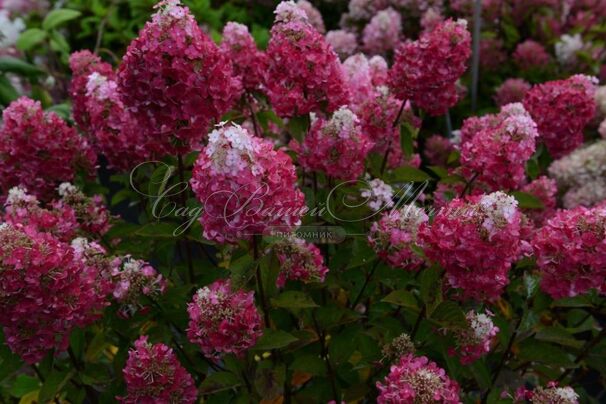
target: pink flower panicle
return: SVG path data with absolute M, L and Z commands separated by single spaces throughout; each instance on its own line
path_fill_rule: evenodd
M 358 47 L 356 35 L 354 33 L 343 30 L 334 30 L 327 32 L 325 37 L 326 41 L 333 49 L 342 60 L 354 54 Z
M 527 40 L 518 44 L 513 54 L 514 63 L 523 71 L 531 69 L 544 69 L 550 62 L 551 58 L 543 46 L 538 42 L 531 40 Z
M 468 325 L 467 328 L 460 329 L 456 334 L 457 347 L 456 352 L 460 358 L 460 362 L 464 365 L 470 364 L 490 352 L 492 342 L 500 329 L 494 325 L 491 319 L 491 313 L 481 314 L 470 310 L 466 315 Z
M 263 86 L 265 80 L 264 76 L 268 65 L 267 55 L 258 49 L 253 38 L 245 25 L 234 22 L 228 22 L 223 29 L 223 35 L 221 45 L 222 51 L 226 53 L 232 61 L 235 75 L 241 80 L 244 89 L 249 92 L 260 90 Z
M 305 14 L 292 2 L 281 2 L 276 9 L 276 20 L 271 30 L 271 36 L 266 53 L 270 59 L 267 74 L 271 79 L 267 81 L 267 92 L 272 105 L 277 114 L 282 117 L 302 116 L 312 112 L 331 112 L 348 103 L 349 96 L 337 55 L 321 34 L 310 25 Z
M 555 158 L 561 157 L 571 152 L 583 143 L 583 128 L 593 119 L 596 109 L 596 103 L 594 97 L 596 89 L 596 78 L 581 75 L 575 75 L 565 80 L 552 81 L 534 86 L 525 96 L 524 105 L 537 124 L 540 136 L 551 155 Z
M 138 37 L 129 45 L 118 72 L 118 91 L 127 110 L 136 120 L 145 138 L 164 154 L 174 154 L 187 152 L 203 138 L 212 122 L 218 120 L 240 96 L 242 83 L 234 76 L 230 60 L 200 28 L 187 8 L 180 5 L 179 0 L 159 2 L 157 11 L 141 31 Z
M 492 190 L 505 189 L 516 189 L 524 183 L 526 177 L 525 172 L 525 163 L 534 154 L 536 147 L 535 140 L 538 136 L 536 124 L 521 103 L 505 105 L 497 116 L 482 119 L 491 123 L 478 131 L 469 139 L 466 134 L 466 140 L 461 147 L 461 162 L 463 173 L 467 178 L 477 174 L 477 180 L 489 186 Z
M 276 283 L 277 288 L 283 288 L 288 280 L 298 280 L 305 283 L 314 282 L 323 282 L 329 270 L 325 265 L 323 257 L 318 247 L 301 239 L 293 238 L 279 241 L 272 247 L 280 263 L 280 271 Z
M 470 299 L 478 301 L 493 301 L 499 297 L 503 289 L 508 283 L 508 273 L 512 263 L 518 259 L 521 251 L 520 235 L 521 215 L 517 208 L 517 200 L 499 191 L 492 194 L 474 197 L 468 202 L 455 198 L 437 213 L 431 226 L 420 229 L 420 239 L 427 257 L 443 266 L 450 287 L 459 289 L 463 299 Z
M 548 294 L 555 299 L 575 296 L 583 293 L 592 288 L 598 288 L 602 293 L 606 293 L 606 209 L 599 207 L 589 209 L 582 206 L 574 209 L 558 211 L 544 226 L 537 231 L 532 242 L 537 264 L 542 274 L 541 287 Z
M 359 110 L 361 105 L 368 99 L 373 97 L 375 93 L 375 89 L 372 81 L 372 77 L 369 62 L 366 56 L 362 53 L 358 53 L 347 58 L 342 64 L 342 68 L 344 75 L 351 97 L 351 102 L 350 104 L 353 111 L 357 113 Z
M 232 353 L 239 356 L 243 354 L 256 343 L 257 339 L 262 335 L 262 321 L 254 303 L 254 292 L 232 291 L 230 280 L 219 280 L 198 290 L 194 296 L 193 302 L 188 305 L 189 318 L 188 337 L 191 342 L 200 346 L 203 354 L 207 357 L 213 359 L 218 359 L 224 354 Z
M 86 140 L 79 135 L 75 129 L 70 127 L 55 113 L 45 113 L 40 103 L 25 97 L 21 97 L 9 105 L 3 112 L 3 123 L 0 129 L 0 188 L 5 193 L 13 186 L 21 185 L 29 190 L 42 200 L 48 199 L 54 192 L 56 186 L 62 181 L 71 181 L 74 177 L 77 169 L 82 168 L 88 173 L 92 172 L 97 158 Z
M 556 210 L 556 196 L 558 191 L 556 181 L 545 176 L 541 176 L 522 187 L 521 190 L 534 196 L 543 204 L 543 209 L 523 209 L 523 212 L 537 225 L 541 225 L 549 218 L 555 214 Z
M 67 348 L 71 331 L 76 327 L 84 327 L 96 320 L 106 303 L 105 297 L 106 283 L 100 283 L 103 278 L 96 267 L 85 261 L 67 244 L 61 242 L 48 233 L 38 233 L 34 228 L 16 224 L 3 223 L 0 227 L 0 288 L 2 295 L 0 302 L 0 320 L 8 346 L 28 363 L 37 363 L 53 348 L 59 353 Z
M 135 348 L 129 351 L 129 355 L 123 373 L 127 389 L 125 397 L 116 397 L 119 402 L 127 404 L 180 403 L 191 404 L 196 403 L 197 393 L 194 379 L 179 362 L 171 348 L 161 343 L 151 344 L 146 336 L 141 336 L 134 344 Z
M 90 132 L 90 118 L 88 113 L 87 102 L 88 98 L 87 93 L 87 87 L 88 77 L 94 73 L 113 79 L 114 73 L 111 65 L 103 61 L 96 55 L 87 50 L 71 53 L 69 63 L 72 74 L 69 90 L 73 105 L 72 112 L 74 120 L 80 129 L 85 132 Z
M 259 234 L 273 226 L 279 226 L 291 229 L 299 224 L 305 207 L 303 194 L 297 187 L 296 171 L 289 156 L 281 150 L 274 150 L 272 142 L 252 136 L 243 128 L 235 124 L 220 126 L 210 133 L 208 146 L 203 149 L 194 167 L 191 181 L 192 189 L 205 208 L 200 219 L 207 239 L 222 243 L 248 239 L 254 234 Z
M 395 62 L 390 71 L 390 85 L 398 98 L 411 100 L 414 105 L 424 110 L 431 115 L 440 115 L 445 113 L 447 109 L 455 105 L 458 99 L 455 83 L 465 71 L 467 67 L 466 63 L 471 53 L 471 39 L 464 20 L 454 21 L 449 19 L 438 25 L 433 31 L 422 34 L 419 40 L 412 42 L 405 42 L 396 49 Z
M 406 164 L 401 147 L 399 126 L 394 127 L 393 123 L 395 120 L 402 105 L 401 101 L 393 97 L 388 88 L 383 86 L 377 88 L 376 95 L 368 99 L 357 108 L 360 114 L 360 119 L 363 133 L 367 134 L 374 144 L 372 151 L 383 156 L 389 147 L 388 159 L 387 164 L 389 168 L 394 168 Z M 400 122 L 406 122 L 413 127 L 420 127 L 420 121 L 412 112 L 410 103 L 406 103 L 401 117 Z M 414 156 L 409 156 L 409 159 L 414 159 Z
M 379 11 L 370 21 L 363 30 L 362 37 L 363 48 L 370 54 L 385 54 L 393 50 L 399 44 L 402 27 L 402 19 L 400 14 L 391 7 L 386 9 Z
M 138 164 L 151 159 L 154 154 L 162 155 L 164 149 L 154 142 L 143 136 L 135 119 L 131 113 L 127 111 L 118 94 L 116 81 L 95 72 L 88 76 L 88 81 L 86 85 L 87 99 L 86 107 L 90 120 L 90 130 L 94 139 L 94 145 L 98 152 L 106 157 L 110 167 L 123 171 L 131 169 Z
M 97 236 L 103 236 L 111 227 L 110 223 L 111 215 L 104 203 L 101 195 L 96 195 L 92 197 L 87 196 L 79 189 L 75 186 L 69 183 L 62 183 L 58 188 L 59 195 L 62 196 L 60 200 L 53 203 L 53 207 L 59 211 L 68 207 L 74 211 L 81 230 L 86 234 Z
M 417 270 L 423 263 L 423 259 L 414 248 L 421 250 L 418 244 L 418 233 L 420 228 L 428 225 L 429 218 L 423 210 L 413 205 L 407 205 L 398 209 L 389 211 L 384 214 L 379 221 L 373 223 L 368 239 L 370 244 L 373 248 L 379 257 L 393 267 L 413 271 Z
M 394 404 L 401 403 L 405 404 L 424 403 L 443 403 L 456 404 L 460 403 L 459 396 L 459 387 L 457 383 L 446 375 L 445 371 L 423 356 L 419 357 L 408 354 L 400 358 L 399 362 L 391 367 L 389 373 L 383 382 L 376 382 L 379 393 L 377 400 L 378 404 Z
M 165 292 L 167 284 L 166 280 L 150 265 L 144 261 L 125 256 L 123 259 L 118 259 L 119 264 L 114 267 L 112 274 L 114 281 L 113 297 L 119 302 L 121 306 L 119 310 L 120 315 L 126 318 L 131 317 L 138 311 L 144 308 L 141 302 L 141 297 L 145 296 L 154 300 Z
M 364 162 L 367 155 L 373 147 L 373 143 L 363 132 L 358 117 L 348 108 L 342 107 L 332 115 L 331 119 L 316 118 L 311 124 L 311 128 L 303 143 L 299 144 L 295 139 L 291 143 L 291 147 L 298 155 L 299 164 L 308 171 L 321 171 L 334 178 L 352 180 L 361 176 L 364 170 Z
M 531 89 L 531 85 L 523 79 L 513 78 L 508 79 L 495 90 L 494 100 L 499 107 L 512 103 L 522 102 L 527 92 Z
M 58 207 L 53 209 L 49 209 L 42 207 L 39 200 L 33 195 L 28 193 L 26 189 L 22 187 L 14 187 L 9 190 L 7 198 L 4 205 L 4 215 L 2 219 L 4 222 L 12 224 L 21 224 L 35 229 L 40 232 L 50 233 L 62 241 L 67 242 L 73 239 L 78 230 L 79 226 L 76 216 L 75 211 L 69 207 Z

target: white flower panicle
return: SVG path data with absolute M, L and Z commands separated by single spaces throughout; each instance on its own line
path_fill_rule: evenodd
M 378 211 L 384 207 L 393 207 L 393 190 L 391 186 L 379 179 L 374 179 L 368 182 L 368 188 L 362 189 L 361 196 L 367 200 L 367 203 L 370 209 L 374 211 Z
M 254 164 L 256 148 L 251 136 L 245 129 L 235 123 L 228 126 L 222 126 L 212 131 L 209 135 L 209 141 L 205 151 L 207 156 L 213 161 L 213 169 L 216 173 L 225 174 L 236 174 L 245 168 L 252 166 L 254 174 L 258 174 L 258 167 Z

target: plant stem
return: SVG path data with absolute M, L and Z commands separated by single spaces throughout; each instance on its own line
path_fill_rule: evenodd
M 423 304 L 422 308 L 416 320 L 410 335 L 411 340 L 415 341 L 414 340 L 414 339 L 420 327 L 421 322 L 424 317 L 425 317 L 426 310 L 426 306 L 427 305 Z
M 354 309 L 361 299 L 367 286 L 369 283 L 379 265 L 379 260 L 376 260 L 371 270 L 367 273 L 364 284 L 363 285 L 360 291 L 357 296 L 353 301 L 350 307 L 350 308 Z
M 462 198 L 466 195 L 468 191 L 471 191 L 471 188 L 473 184 L 479 175 L 479 172 L 475 172 L 469 181 L 467 181 L 465 186 L 460 195 L 460 198 Z
M 520 316 L 518 319 L 513 332 L 509 340 L 506 348 L 494 374 L 491 380 L 491 384 L 484 394 L 482 398 L 482 403 L 486 403 L 486 401 L 498 378 L 498 377 L 510 355 L 511 351 L 519 330 L 522 320 L 523 316 Z
M 591 351 L 606 335 L 606 326 L 594 338 L 586 343 L 582 351 L 577 357 L 574 362 L 575 365 L 578 365 Z M 560 376 L 556 381 L 560 382 L 566 378 L 569 374 L 575 370 L 575 368 L 567 368 Z
M 271 322 L 270 323 L 269 311 L 265 295 L 262 276 L 261 266 L 259 262 L 259 245 L 259 236 L 254 234 L 252 240 L 253 258 L 255 262 L 256 269 L 256 273 L 257 287 L 259 291 L 259 298 L 260 298 L 264 316 L 264 322 L 266 328 L 270 328 Z
M 312 314 L 311 314 L 315 329 L 318 335 L 321 346 L 321 355 L 325 362 L 327 372 L 330 382 L 334 400 L 337 404 L 341 402 L 336 383 L 335 374 L 329 357 L 328 352 L 326 345 L 326 340 L 324 331 L 320 329 L 315 316 L 315 312 L 312 311 Z
M 194 273 L 192 254 L 191 247 L 187 239 L 185 237 L 182 241 L 186 254 L 188 269 L 188 282 L 193 283 L 195 278 Z M 181 183 L 185 183 L 185 169 L 182 156 L 180 153 L 178 156 L 178 166 L 179 176 Z M 184 192 L 180 192 L 180 196 L 183 209 L 187 209 L 187 197 L 186 193 L 188 188 L 185 188 Z M 185 236 L 186 230 L 183 235 Z
M 253 96 L 247 93 L 244 97 L 245 97 L 246 101 L 251 117 L 251 119 L 253 123 L 254 132 L 257 137 L 261 136 L 258 124 L 254 110 L 251 103 L 250 99 Z
M 380 171 L 380 173 L 382 176 L 387 166 L 387 162 L 389 155 L 393 139 L 394 138 L 390 138 L 386 149 L 383 158 Z M 405 104 L 406 100 L 403 100 L 397 115 L 392 124 L 392 129 L 394 129 L 398 126 Z

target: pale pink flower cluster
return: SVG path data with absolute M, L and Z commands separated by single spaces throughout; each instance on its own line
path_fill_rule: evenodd
M 402 357 L 390 368 L 390 372 L 382 382 L 376 382 L 379 393 L 377 400 L 378 404 L 404 404 L 427 403 L 441 403 L 456 404 L 460 403 L 459 394 L 459 387 L 456 381 L 450 379 L 444 370 L 424 356 L 419 357 L 409 354 Z
M 370 98 L 374 97 L 376 91 L 373 82 L 370 64 L 368 59 L 364 53 L 358 53 L 347 58 L 342 64 L 343 73 L 349 90 L 351 102 L 350 101 L 351 109 L 356 113 L 358 113 L 362 104 Z
M 370 21 L 363 30 L 362 37 L 363 48 L 370 54 L 385 54 L 395 49 L 399 42 L 402 29 L 402 21 L 400 13 L 391 8 L 379 11 Z
M 413 205 L 407 205 L 397 209 L 386 212 L 379 221 L 373 223 L 368 238 L 370 244 L 380 258 L 393 267 L 400 268 L 412 271 L 417 270 L 423 263 L 423 258 L 419 253 L 421 250 L 419 243 L 418 235 L 420 228 L 427 226 L 429 221 L 427 214 L 420 208 Z
M 311 3 L 306 0 L 297 0 L 296 5 L 304 11 L 308 21 L 319 33 L 324 34 L 326 30 L 322 16 L 318 9 Z
M 326 39 L 327 43 L 332 46 L 333 50 L 339 55 L 340 59 L 344 59 L 354 54 L 358 47 L 356 35 L 354 33 L 343 30 L 333 30 L 326 33 Z
M 367 187 L 362 188 L 360 194 L 365 201 L 365 205 L 369 207 L 373 211 L 377 212 L 385 208 L 391 208 L 394 204 L 393 199 L 394 193 L 392 187 L 380 179 L 376 178 L 366 182 Z
M 187 305 L 190 320 L 187 332 L 189 340 L 200 347 L 205 356 L 212 359 L 217 359 L 226 354 L 232 353 L 239 356 L 243 355 L 250 348 L 255 345 L 256 341 L 262 334 L 262 321 L 254 303 L 254 292 L 232 291 L 230 280 L 219 280 L 198 290 L 193 298 L 193 302 Z
M 221 125 L 209 134 L 209 143 L 201 152 L 194 166 L 191 181 L 192 189 L 204 207 L 200 220 L 206 238 L 220 243 L 229 242 L 234 243 L 240 240 L 248 239 L 254 234 L 262 234 L 264 230 L 272 226 L 280 226 L 291 228 L 298 225 L 305 208 L 304 196 L 297 186 L 297 177 L 291 158 L 281 150 L 274 150 L 272 141 L 252 136 L 248 131 L 235 124 Z
M 302 144 L 295 140 L 291 141 L 291 147 L 298 155 L 298 162 L 305 169 L 309 171 L 321 171 L 334 178 L 349 180 L 354 180 L 361 176 L 364 171 L 364 161 L 374 144 L 362 130 L 358 117 L 349 108 L 343 107 L 333 113 L 330 119 L 316 118 Z
M 264 86 L 265 78 L 264 76 L 268 65 L 268 60 L 266 54 L 258 49 L 250 33 L 245 25 L 234 22 L 228 22 L 223 29 L 223 33 L 221 45 L 221 49 L 229 56 L 233 63 L 234 73 L 242 82 L 244 89 L 248 91 L 260 90 Z

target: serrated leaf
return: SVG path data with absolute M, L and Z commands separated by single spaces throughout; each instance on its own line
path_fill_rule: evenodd
M 294 309 L 298 309 L 318 307 L 311 297 L 306 294 L 302 292 L 296 291 L 288 291 L 281 294 L 275 298 L 271 299 L 272 304 L 276 307 Z
M 43 41 L 47 37 L 47 33 L 40 29 L 36 28 L 32 28 L 23 32 L 18 39 L 16 43 L 17 48 L 23 51 L 27 51 L 31 49 L 35 46 Z
M 277 330 L 265 329 L 262 336 L 259 339 L 253 349 L 258 350 L 269 350 L 282 348 L 294 342 L 298 341 L 298 339 L 292 335 L 286 332 L 281 330 Z
M 413 167 L 407 166 L 403 166 L 405 167 L 400 167 L 394 170 L 389 174 L 388 179 L 391 182 L 422 182 L 427 181 L 433 179 L 430 175 L 423 171 L 419 169 Z
M 400 289 L 392 292 L 382 299 L 382 302 L 394 304 L 396 305 L 413 309 L 418 309 L 417 301 L 413 294 L 409 291 L 404 289 Z
M 559 345 L 568 346 L 576 349 L 580 349 L 584 344 L 580 341 L 575 339 L 574 336 L 561 327 L 549 327 L 538 331 L 535 336 L 536 339 L 542 341 L 551 342 Z
M 73 369 L 68 371 L 68 370 L 61 371 L 53 370 L 48 376 L 45 381 L 40 390 L 39 395 L 39 402 L 46 402 L 52 400 L 56 395 L 74 375 L 76 371 Z
M 200 392 L 204 394 L 208 394 L 215 393 L 233 388 L 239 386 L 241 383 L 240 379 L 234 374 L 230 372 L 217 372 L 209 374 L 202 384 L 200 386 Z
M 437 306 L 433 311 L 430 316 L 432 320 L 448 328 L 463 328 L 467 326 L 467 321 L 464 313 L 462 309 L 455 303 L 451 301 L 444 301 Z
M 48 13 L 42 23 L 42 28 L 47 31 L 55 28 L 69 21 L 77 18 L 81 15 L 80 11 L 68 9 L 57 9 L 52 11 Z
M 441 284 L 439 281 L 439 274 L 436 267 L 432 266 L 422 271 L 420 275 L 420 293 L 422 301 L 428 304 L 432 302 L 437 295 L 441 293 Z

